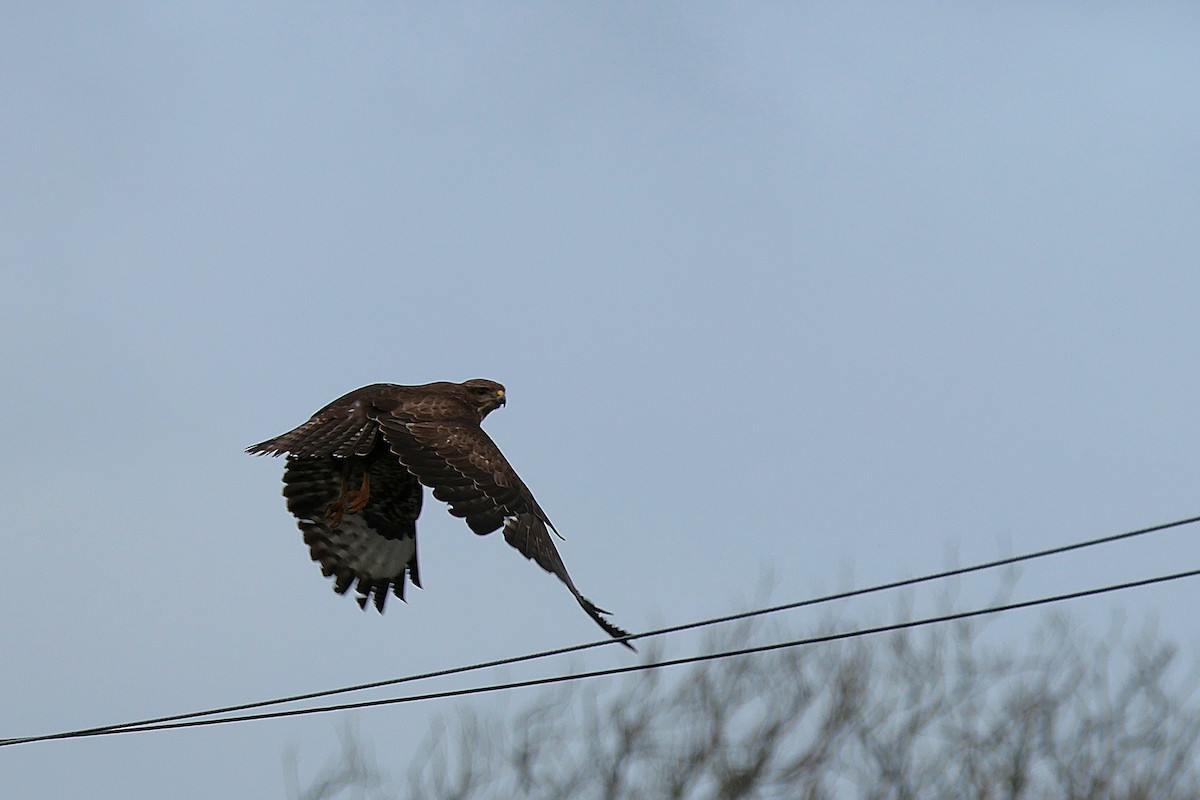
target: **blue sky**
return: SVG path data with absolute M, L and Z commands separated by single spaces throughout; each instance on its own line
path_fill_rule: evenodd
M 494 538 L 478 539 L 430 499 L 420 527 L 423 588 L 380 618 L 335 595 L 311 562 L 279 494 L 282 463 L 246 457 L 241 448 L 295 426 L 328 400 L 362 384 L 490 377 L 508 385 L 509 405 L 486 424 L 567 538 L 560 549 L 581 590 L 633 630 L 727 612 L 754 602 L 769 575 L 778 600 L 901 577 L 1200 513 L 1196 350 L 1200 268 L 1200 14 L 1194 6 L 715 4 L 115 4 L 72 6 L 26 3 L 0 8 L 1 195 L 0 369 L 7 423 L 0 428 L 6 579 L 0 583 L 0 736 L 40 733 L 350 684 L 590 640 L 598 633 L 560 585 Z M 303 775 L 337 748 L 334 721 L 318 718 L 2 749 L 0 795 L 25 798 L 283 796 L 284 751 L 297 747 Z M 1015 594 L 1030 597 L 1195 567 L 1195 531 L 1184 530 L 1025 568 Z M 1072 605 L 1082 625 L 1155 624 L 1194 661 L 1200 584 L 1192 581 Z M 453 704 L 362 712 L 357 723 L 387 766 L 406 764 L 431 721 Z M 961 581 L 954 601 L 965 608 L 994 596 L 996 579 Z M 889 618 L 895 604 L 875 597 L 844 609 L 850 619 Z M 1032 611 L 1002 621 L 1005 636 L 1026 637 L 1040 617 Z M 628 663 L 616 647 L 574 661 L 590 668 Z M 910 594 L 915 611 L 936 607 L 942 592 Z M 802 632 L 819 617 L 789 619 Z

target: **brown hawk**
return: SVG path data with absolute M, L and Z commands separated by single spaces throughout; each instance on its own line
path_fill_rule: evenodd
M 374 384 L 353 391 L 326 405 L 296 429 L 248 448 L 248 454 L 287 455 L 283 494 L 323 575 L 334 578 L 334 590 L 343 595 L 355 584 L 358 604 L 365 609 L 370 600 L 381 613 L 389 592 L 404 600 L 405 575 L 420 587 L 416 545 L 416 522 L 421 510 L 424 484 L 477 534 L 484 535 L 503 527 L 505 541 L 566 584 L 584 611 L 614 639 L 630 635 L 604 618 L 607 613 L 582 596 L 574 584 L 549 534 L 554 526 L 519 476 L 480 425 L 487 414 L 506 403 L 504 386 L 488 379 L 473 379 L 462 383 L 440 382 L 414 386 Z

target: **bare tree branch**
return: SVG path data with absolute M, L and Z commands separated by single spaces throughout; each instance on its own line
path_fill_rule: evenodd
M 462 714 L 453 725 L 434 728 L 410 769 L 408 797 L 453 799 L 503 797 L 597 800 L 656 797 L 680 800 L 916 800 L 935 796 L 974 800 L 1193 800 L 1200 795 L 1200 713 L 1192 700 L 1197 680 L 1180 681 L 1175 650 L 1148 637 L 1117 647 L 1117 635 L 1089 642 L 1059 617 L 1024 652 L 983 647 L 975 624 L 965 623 L 698 664 L 679 676 L 649 670 L 607 687 L 560 685 L 506 721 Z M 364 768 L 363 751 L 343 745 L 342 770 L 328 770 L 301 795 L 303 800 L 331 799 L 357 775 L 376 779 L 378 770 Z M 748 623 L 712 640 L 709 646 L 724 649 L 753 640 L 760 631 Z

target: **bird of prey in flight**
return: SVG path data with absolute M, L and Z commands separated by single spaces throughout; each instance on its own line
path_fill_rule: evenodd
M 502 527 L 506 542 L 564 583 L 586 613 L 608 634 L 616 639 L 630 635 L 604 618 L 607 613 L 580 594 L 568 572 L 548 531 L 556 529 L 519 476 L 480 424 L 489 413 L 506 403 L 504 386 L 488 379 L 472 379 L 462 383 L 440 382 L 418 385 L 373 384 L 353 391 L 326 405 L 296 429 L 247 448 L 248 454 L 287 455 L 283 494 L 323 575 L 334 578 L 334 590 L 343 595 L 354 585 L 359 605 L 365 609 L 370 601 L 382 613 L 389 592 L 404 600 L 406 577 L 420 587 L 416 545 L 416 521 L 422 508 L 423 484 L 475 533 L 483 536 Z

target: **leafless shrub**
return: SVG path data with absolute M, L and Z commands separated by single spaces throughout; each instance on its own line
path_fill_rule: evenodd
M 1177 679 L 1176 650 L 1149 637 L 1123 645 L 1089 640 L 1059 619 L 1048 624 L 1034 644 L 1019 650 L 988 649 L 972 624 L 962 623 L 698 664 L 679 674 L 650 670 L 613 684 L 562 684 L 507 719 L 490 719 L 467 712 L 432 731 L 409 769 L 407 796 L 414 798 L 530 798 L 534 800 L 650 798 L 702 799 L 909 800 L 934 797 L 979 800 L 1193 800 L 1200 796 L 1200 715 L 1192 701 L 1192 686 Z M 747 625 L 711 641 L 720 650 L 762 640 L 763 632 Z M 334 796 L 310 790 L 304 800 Z
M 348 725 L 341 730 L 341 752 L 339 757 L 329 762 L 313 780 L 304 789 L 300 789 L 296 755 L 294 749 L 284 757 L 288 767 L 288 796 L 300 800 L 332 800 L 336 798 L 364 800 L 374 800 L 388 796 L 383 790 L 384 778 L 369 747 L 365 746 L 352 725 Z

